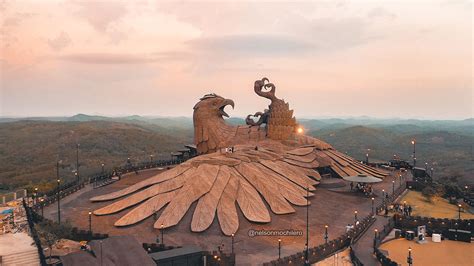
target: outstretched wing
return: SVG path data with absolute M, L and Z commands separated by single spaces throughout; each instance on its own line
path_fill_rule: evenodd
M 321 167 L 329 167 L 340 176 L 359 174 L 368 174 L 383 178 L 386 174 L 362 164 L 345 155 L 333 150 L 330 146 L 324 147 L 316 144 L 309 144 L 304 147 L 291 150 L 273 149 L 264 144 L 257 151 L 254 146 L 237 145 L 232 153 L 217 152 L 196 157 L 174 168 L 119 191 L 92 198 L 92 201 L 118 200 L 109 205 L 94 211 L 94 215 L 105 215 L 115 213 L 136 205 L 138 205 L 115 222 L 115 226 L 125 226 L 137 223 L 163 208 L 165 208 L 154 225 L 155 228 L 167 228 L 179 223 L 193 203 L 197 201 L 191 224 L 191 231 L 200 232 L 209 228 L 216 216 L 222 231 L 226 236 L 236 232 L 239 226 L 238 207 L 248 221 L 261 223 L 270 222 L 270 214 L 265 203 L 266 202 L 274 214 L 286 214 L 296 212 L 292 205 L 306 206 L 307 202 L 306 195 L 312 196 L 320 176 L 315 169 Z

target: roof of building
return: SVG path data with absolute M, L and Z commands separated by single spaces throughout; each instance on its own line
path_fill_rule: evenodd
M 186 147 L 190 149 L 197 149 L 197 146 L 194 144 L 186 144 L 188 145 L 183 145 Z
M 194 246 L 184 246 L 186 247 L 177 248 L 148 254 L 156 261 L 161 260 L 189 254 L 199 253 L 203 251 L 203 250 L 198 247 Z
M 152 258 L 147 253 L 139 242 L 132 236 L 114 236 L 101 240 L 94 240 L 88 243 L 91 248 L 91 252 L 85 251 L 74 252 L 61 257 L 62 264 L 66 266 L 99 265 L 129 265 L 152 266 L 156 265 Z

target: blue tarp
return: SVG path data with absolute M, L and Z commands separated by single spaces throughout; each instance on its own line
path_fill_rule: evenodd
M 0 214 L 9 214 L 13 213 L 14 208 L 10 208 L 8 209 L 7 209 L 0 211 Z

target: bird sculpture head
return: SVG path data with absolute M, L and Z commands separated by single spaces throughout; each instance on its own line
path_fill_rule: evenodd
M 234 109 L 234 104 L 233 100 L 227 99 L 213 93 L 211 94 L 207 94 L 203 96 L 200 100 L 194 107 L 194 113 L 192 117 L 200 119 L 213 119 L 218 118 L 223 119 L 224 116 L 229 118 L 229 115 L 224 111 L 225 107 L 229 105 Z
M 227 99 L 215 94 L 205 94 L 194 107 L 193 119 L 195 131 L 195 142 L 199 153 L 205 153 L 212 152 L 229 144 L 232 137 L 228 132 L 222 132 L 222 130 L 229 129 L 231 126 L 225 124 L 224 117 L 230 117 L 224 110 L 226 106 L 230 106 L 234 109 L 234 101 Z

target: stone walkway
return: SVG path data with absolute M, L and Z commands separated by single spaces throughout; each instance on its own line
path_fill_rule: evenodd
M 388 223 L 389 217 L 377 216 L 375 221 L 372 225 L 358 241 L 353 247 L 356 255 L 362 263 L 366 266 L 381 265 L 377 260 L 373 254 L 373 244 L 375 232 L 375 228 L 380 231 L 384 228 L 382 227 Z
M 380 263 L 373 254 L 373 246 L 374 242 L 375 230 L 376 228 L 379 232 L 383 231 L 384 225 L 387 225 L 389 220 L 391 216 L 386 217 L 382 215 L 376 215 L 376 220 L 366 232 L 361 237 L 353 246 L 355 254 L 364 265 L 365 266 L 369 266 L 380 265 Z M 411 180 L 411 174 L 408 173 L 405 180 Z M 399 199 L 405 195 L 406 189 L 405 192 L 401 194 L 398 198 Z M 381 199 L 376 199 L 376 205 L 379 204 Z

